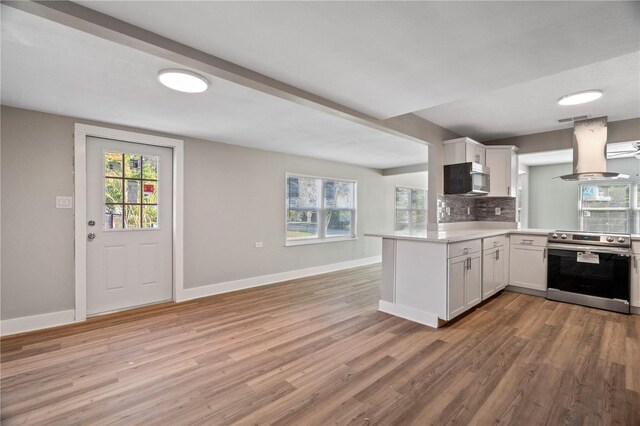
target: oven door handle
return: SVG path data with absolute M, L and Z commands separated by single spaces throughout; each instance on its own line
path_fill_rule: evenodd
M 578 252 L 584 252 L 599 253 L 610 254 L 631 255 L 630 250 L 625 248 L 606 247 L 596 246 L 590 246 L 567 244 L 548 244 L 548 248 L 550 249 L 567 251 Z

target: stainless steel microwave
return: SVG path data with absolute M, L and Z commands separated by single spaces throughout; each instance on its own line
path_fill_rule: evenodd
M 474 196 L 479 196 L 488 195 L 490 191 L 490 177 L 489 173 L 490 169 L 478 163 L 467 162 L 449 165 L 444 165 L 444 194 L 452 194 Z

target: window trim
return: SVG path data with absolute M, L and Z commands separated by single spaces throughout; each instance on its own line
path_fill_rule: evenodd
M 318 244 L 334 242 L 353 241 L 357 240 L 358 207 L 357 204 L 357 180 L 313 175 L 285 172 L 284 187 L 285 192 L 284 197 L 284 246 L 295 246 L 313 244 Z M 318 210 L 318 237 L 309 238 L 289 239 L 287 235 L 289 200 L 289 196 L 288 181 L 290 177 L 317 179 L 321 179 L 320 192 L 320 198 L 321 204 Z M 334 181 L 351 183 L 354 185 L 353 196 L 352 232 L 350 236 L 326 236 L 326 232 L 324 224 L 327 210 L 348 210 L 346 209 L 327 209 L 324 207 L 325 185 L 325 181 Z
M 428 223 L 427 210 L 428 212 L 428 189 L 424 188 L 404 185 L 400 185 L 396 184 L 394 190 L 394 231 L 398 231 L 397 226 L 397 215 L 398 211 L 397 200 L 397 190 L 400 188 L 404 189 L 424 191 L 425 193 L 425 199 L 426 209 L 416 209 L 412 208 L 404 209 L 399 209 L 402 211 L 407 211 L 408 215 L 409 224 L 408 225 L 408 232 L 412 233 L 415 232 L 415 227 L 412 221 L 411 211 L 425 211 L 425 230 Z M 410 192 L 409 206 L 413 205 L 412 204 L 411 194 Z

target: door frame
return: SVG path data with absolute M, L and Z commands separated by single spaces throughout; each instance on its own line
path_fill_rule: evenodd
M 74 211 L 75 245 L 74 265 L 75 281 L 75 321 L 80 322 L 86 320 L 87 314 L 87 246 L 86 231 L 87 215 L 86 183 L 87 176 L 86 151 L 87 137 L 95 137 L 133 143 L 173 148 L 173 185 L 172 203 L 173 213 L 172 236 L 173 270 L 173 301 L 179 301 L 183 300 L 184 280 L 183 237 L 183 223 L 184 141 L 179 139 L 175 139 L 97 126 L 75 123 L 74 134 L 74 189 L 75 207 Z

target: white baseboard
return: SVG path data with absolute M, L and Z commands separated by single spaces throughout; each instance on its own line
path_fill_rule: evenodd
M 179 302 L 224 293 L 255 287 L 267 285 L 300 278 L 362 266 L 373 264 L 381 262 L 381 255 L 372 257 L 308 268 L 289 271 L 273 274 L 232 281 L 213 284 L 197 287 L 183 289 Z
M 67 310 L 65 311 L 61 311 L 11 319 L 3 320 L 0 323 L 0 335 L 4 336 L 48 328 L 69 324 L 75 322 L 75 310 Z
M 386 301 L 380 300 L 378 310 L 387 313 L 434 328 L 438 328 L 438 315 L 423 311 L 418 310 L 414 308 L 399 305 Z

